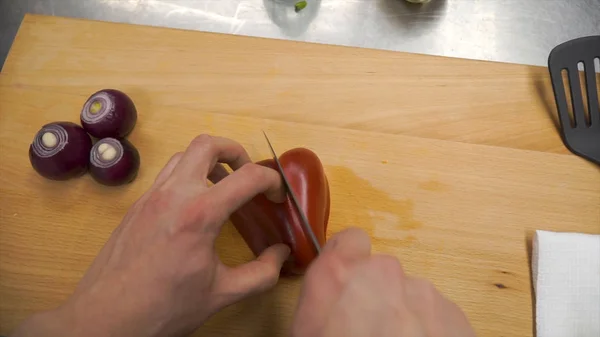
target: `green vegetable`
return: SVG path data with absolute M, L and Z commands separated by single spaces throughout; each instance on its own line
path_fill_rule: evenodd
M 304 9 L 307 5 L 307 1 L 300 1 L 295 4 L 295 11 L 298 12 Z

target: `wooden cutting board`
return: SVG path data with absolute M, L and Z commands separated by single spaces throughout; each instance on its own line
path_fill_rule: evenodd
M 206 132 L 239 140 L 256 160 L 270 156 L 260 130 L 266 130 L 279 151 L 303 145 L 316 151 L 323 160 L 333 193 L 329 235 L 349 226 L 363 227 L 373 238 L 375 251 L 397 255 L 408 272 L 431 279 L 441 291 L 463 308 L 480 336 L 531 336 L 533 332 L 533 302 L 529 265 L 530 239 L 535 229 L 600 233 L 600 169 L 563 151 L 550 114 L 552 108 L 546 70 L 541 68 L 183 31 L 27 15 L 0 77 L 0 333 L 6 334 L 30 313 L 55 306 L 67 297 L 132 202 L 146 190 L 172 153 L 183 150 L 195 135 Z M 138 179 L 130 185 L 113 189 L 97 185 L 87 176 L 67 182 L 54 182 L 39 178 L 30 167 L 26 151 L 33 135 L 43 123 L 58 120 L 78 121 L 79 109 L 89 94 L 103 87 L 115 87 L 130 93 L 139 109 L 139 122 L 130 139 L 141 152 L 142 166 Z M 284 279 L 272 292 L 232 306 L 211 319 L 196 335 L 206 336 L 286 336 L 300 285 L 300 279 Z M 221 257 L 230 265 L 245 262 L 253 257 L 229 223 L 217 243 Z

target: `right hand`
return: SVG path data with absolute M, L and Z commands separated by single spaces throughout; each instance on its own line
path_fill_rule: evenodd
M 321 255 L 308 270 L 292 328 L 292 337 L 335 337 L 339 336 L 352 337 L 374 336 L 383 337 L 391 336 L 414 337 L 468 337 L 476 336 L 466 317 L 459 307 L 441 295 L 429 281 L 412 277 L 405 274 L 400 263 L 395 257 L 384 255 L 371 255 L 371 244 L 368 236 L 363 230 L 351 229 L 340 233 L 329 240 L 325 246 Z

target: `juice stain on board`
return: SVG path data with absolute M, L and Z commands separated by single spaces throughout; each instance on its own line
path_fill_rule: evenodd
M 349 227 L 359 227 L 367 231 L 373 239 L 385 241 L 392 241 L 394 246 L 413 246 L 417 240 L 415 231 L 424 225 L 414 218 L 414 201 L 410 199 L 398 200 L 392 198 L 386 193 L 373 187 L 370 182 L 356 175 L 351 169 L 340 166 L 327 166 L 326 171 L 332 193 L 331 200 L 331 211 L 328 235 L 342 230 Z
M 448 188 L 447 187 L 446 185 L 436 180 L 430 180 L 423 182 L 419 183 L 419 188 L 427 191 L 434 192 L 439 192 L 444 191 Z

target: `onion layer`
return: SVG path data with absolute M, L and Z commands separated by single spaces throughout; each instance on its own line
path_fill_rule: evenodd
M 80 115 L 81 123 L 84 128 L 91 135 L 97 138 L 122 138 L 131 132 L 134 127 L 137 120 L 137 112 L 133 101 L 124 93 L 120 91 L 112 89 L 105 89 L 97 92 L 90 96 L 83 106 Z
M 66 180 L 73 177 L 78 176 L 86 172 L 88 167 L 88 158 L 92 144 L 90 137 L 82 127 L 70 122 L 55 122 L 43 126 L 36 134 L 29 149 L 29 156 L 32 167 L 41 175 L 49 179 L 58 180 Z
M 89 155 L 90 173 L 95 180 L 104 185 L 113 186 L 122 185 L 130 182 L 136 178 L 140 163 L 139 153 L 135 147 L 126 140 L 120 140 L 113 138 L 105 138 L 98 141 L 91 150 Z

